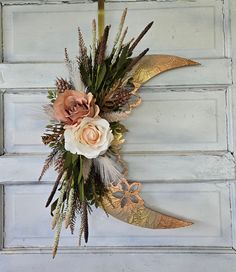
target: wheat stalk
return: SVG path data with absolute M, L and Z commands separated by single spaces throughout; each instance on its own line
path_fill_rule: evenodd
M 127 13 L 127 8 L 125 8 L 123 12 L 121 17 L 120 22 L 116 36 L 114 42 L 113 48 L 115 48 L 120 38 L 120 34 L 121 35 L 125 20 Z
M 128 27 L 126 27 L 126 28 L 121 36 L 119 40 L 118 45 L 116 49 L 115 53 L 112 59 L 111 64 L 113 65 L 116 61 L 122 47 L 123 43 L 123 42 L 128 31 Z
M 73 206 L 74 202 L 75 194 L 74 188 L 72 187 L 69 194 L 67 209 L 65 217 L 65 228 L 68 228 L 69 224 L 70 225 L 72 218 Z
M 92 64 L 94 67 L 95 62 L 96 48 L 96 22 L 95 18 L 92 22 L 92 38 L 93 36 L 92 43 Z
M 58 248 L 60 238 L 61 228 L 62 230 L 62 225 L 64 218 L 64 212 L 63 214 L 64 205 L 63 205 L 61 214 L 60 215 L 58 222 L 56 231 L 54 241 L 52 253 L 54 259 L 55 258 Z

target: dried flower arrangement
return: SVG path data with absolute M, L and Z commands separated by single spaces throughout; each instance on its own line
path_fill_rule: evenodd
M 86 48 L 80 28 L 78 30 L 80 53 L 75 62 L 70 60 L 65 48 L 65 60 L 69 73 L 69 80 L 58 78 L 56 82 L 56 90 L 48 91 L 49 104 L 44 108 L 51 120 L 42 138 L 43 143 L 49 146 L 52 150 L 45 162 L 41 175 L 40 180 L 52 164 L 59 174 L 46 204 L 47 208 L 51 203 L 51 212 L 53 216 L 52 229 L 56 228 L 55 242 L 53 248 L 53 257 L 56 254 L 63 222 L 66 228 L 70 227 L 73 234 L 77 215 L 81 217 L 79 242 L 83 234 L 86 244 L 89 236 L 88 215 L 92 210 L 92 206 L 103 208 L 105 212 L 134 225 L 151 228 L 176 228 L 191 225 L 191 223 L 161 214 L 145 207 L 144 202 L 140 196 L 140 182 L 127 183 L 128 166 L 122 158 L 121 149 L 124 142 L 124 135 L 127 129 L 121 122 L 127 118 L 133 109 L 140 105 L 141 99 L 137 93 L 142 84 L 159 73 L 175 68 L 198 64 L 195 62 L 174 56 L 160 55 L 145 56 L 149 49 L 146 49 L 136 57 L 132 57 L 134 50 L 141 40 L 151 27 L 153 23 L 148 24 L 136 39 L 124 42 L 128 28 L 124 29 L 124 25 L 127 9 L 123 13 L 113 47 L 108 54 L 107 43 L 111 26 L 106 26 L 102 37 L 98 41 L 95 19 L 92 23 L 92 44 L 90 52 Z M 54 197 L 57 190 L 60 192 L 58 198 L 52 203 Z

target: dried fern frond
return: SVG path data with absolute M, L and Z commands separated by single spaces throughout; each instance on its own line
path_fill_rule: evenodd
M 81 28 L 78 28 L 78 32 L 79 44 L 80 54 L 80 58 L 81 62 L 85 63 L 84 64 L 88 62 L 87 49 L 85 45 L 82 33 L 80 29 Z
M 92 65 L 96 64 L 95 63 L 96 47 L 96 41 L 97 37 L 95 36 L 97 36 L 96 29 L 96 21 L 95 18 L 92 22 L 92 38 L 93 36 L 92 41 Z
M 104 64 L 103 63 L 105 59 L 105 55 L 107 43 L 110 27 L 111 26 L 106 26 L 104 30 L 104 32 L 99 48 L 98 61 L 98 65 Z
M 79 241 L 79 245 L 81 245 L 82 234 L 83 235 L 84 233 L 84 239 L 86 244 L 88 241 L 89 232 L 88 223 L 88 212 L 87 205 L 86 201 L 83 201 L 81 204 L 81 223 L 80 230 Z
M 45 145 L 47 145 L 53 143 L 53 145 L 55 148 L 57 144 L 62 138 L 61 136 L 63 135 L 64 129 L 62 124 L 57 123 L 53 123 L 53 124 L 47 126 L 46 129 L 46 133 L 42 136 L 42 140 Z
M 75 233 L 74 232 L 77 216 L 78 213 L 80 213 L 81 205 L 81 204 L 78 198 L 74 197 L 74 201 L 72 207 L 71 217 L 71 221 L 69 227 L 70 225 L 71 234 Z
M 54 170 L 58 172 L 59 173 L 63 172 L 64 168 L 65 159 L 64 158 L 64 152 L 59 151 L 57 155 L 57 157 L 54 163 Z
M 38 181 L 41 181 L 42 178 L 47 171 L 53 163 L 54 159 L 58 152 L 58 150 L 54 149 L 48 156 L 44 163 L 44 165 L 39 178 Z

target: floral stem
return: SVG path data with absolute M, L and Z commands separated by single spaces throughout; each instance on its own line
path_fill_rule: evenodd
M 52 228 L 53 230 L 56 226 L 61 215 L 61 214 L 63 211 L 61 213 L 61 208 L 64 204 L 63 203 L 64 196 L 66 189 L 66 182 L 64 182 L 62 186 L 61 192 L 59 197 L 58 200 L 57 204 L 53 218 L 52 223 Z
M 62 228 L 62 224 L 64 219 L 64 215 L 63 211 L 64 209 L 64 205 L 63 203 L 61 211 L 57 225 L 57 229 L 56 230 L 54 242 L 53 249 L 53 254 L 52 252 L 53 258 L 55 258 L 57 251 L 59 243 L 61 230 Z

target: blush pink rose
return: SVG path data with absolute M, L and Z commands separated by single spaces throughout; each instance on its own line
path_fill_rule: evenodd
M 72 125 L 80 123 L 84 117 L 96 117 L 99 113 L 99 109 L 98 105 L 95 104 L 95 100 L 93 97 L 92 93 L 90 93 L 86 94 L 85 92 L 72 90 L 65 90 L 65 92 L 59 94 L 56 100 L 53 105 L 54 112 L 55 118 L 59 121 L 61 121 L 68 125 Z

